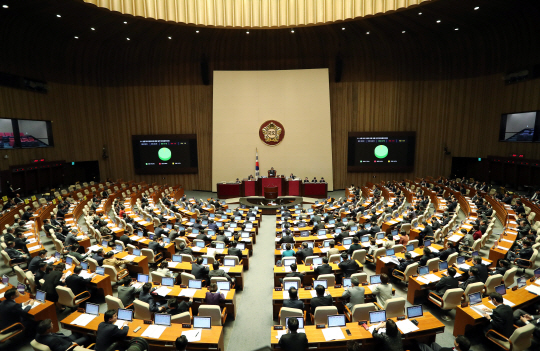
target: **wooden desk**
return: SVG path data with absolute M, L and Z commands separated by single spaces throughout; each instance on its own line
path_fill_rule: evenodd
M 242 252 L 243 255 L 242 262 L 243 265 L 245 270 L 249 270 L 249 260 L 250 250 L 245 248 Z M 217 250 L 216 248 L 216 258 L 221 259 L 228 255 L 228 248 L 225 248 L 221 253 L 218 248 Z M 208 254 L 207 253 L 207 247 L 203 248 L 199 251 L 193 251 L 193 257 L 195 257 Z
M 243 290 L 244 284 L 243 286 L 244 281 L 243 274 L 243 265 L 237 265 L 229 268 L 231 269 L 226 273 L 230 276 L 235 278 L 236 284 L 236 289 Z M 192 269 L 192 263 L 188 262 L 178 262 L 175 266 L 169 265 L 168 269 L 178 272 L 185 272 L 190 273 Z M 209 270 L 212 271 L 213 269 L 212 265 L 209 265 Z M 220 265 L 220 269 L 224 268 Z
M 312 285 L 314 279 L 316 278 L 314 270 L 311 266 L 307 266 L 303 264 L 297 264 L 297 272 L 304 273 L 304 278 L 302 282 L 303 286 L 308 286 Z M 289 272 L 287 272 L 284 266 L 280 267 L 274 265 L 274 286 L 281 286 L 280 278 L 284 278 Z M 334 274 L 342 271 L 337 264 L 328 262 L 333 270 Z M 360 262 L 356 261 L 360 268 L 360 272 L 363 271 L 363 266 Z
M 378 258 L 377 257 L 376 268 L 376 274 L 388 273 L 388 267 L 394 267 L 395 265 L 396 264 L 390 263 L 386 264 Z M 419 261 L 423 256 L 423 247 L 419 247 L 412 251 L 418 255 L 418 256 L 414 257 L 414 261 Z M 404 259 L 405 257 L 405 252 L 399 252 L 401 253 L 396 253 L 395 256 L 399 259 Z M 440 245 L 436 244 L 432 244 L 431 246 L 440 251 L 444 248 Z
M 190 348 L 192 347 L 203 350 L 213 349 L 220 351 L 224 351 L 224 340 L 223 327 L 213 325 L 211 329 L 202 329 L 201 340 L 196 342 L 190 343 Z M 182 328 L 182 324 L 172 324 L 172 326 L 167 328 L 161 335 L 159 339 L 150 338 L 146 338 L 149 342 L 151 350 L 172 350 L 171 345 L 174 345 L 175 340 L 181 335 L 183 331 L 189 330 L 192 328 Z M 84 334 L 90 334 L 94 335 L 97 331 L 99 325 L 103 320 L 103 314 L 100 314 L 84 327 L 70 324 L 82 314 L 79 312 L 74 312 L 61 321 L 63 328 Z M 145 324 L 143 320 L 134 319 L 129 325 L 129 331 L 127 337 L 129 339 L 141 336 L 149 325 Z M 138 327 L 142 327 L 137 333 L 132 332 Z
M 149 269 L 148 258 L 145 256 L 141 255 L 141 256 L 136 257 L 133 262 L 126 264 L 126 267 L 130 273 L 138 273 L 149 274 Z M 128 253 L 126 252 L 121 252 L 116 254 L 115 255 L 116 258 L 121 259 L 128 255 Z M 103 250 L 106 251 L 112 250 L 111 248 L 107 248 L 110 250 Z
M 347 342 L 351 340 L 361 341 L 363 350 L 371 351 L 376 349 L 377 345 L 371 333 L 356 323 L 347 323 L 346 326 L 341 328 L 346 339 L 340 340 L 326 341 L 323 334 L 322 329 L 316 329 L 316 326 L 312 325 L 305 326 L 306 335 L 309 343 L 309 348 L 318 349 L 347 350 Z M 411 344 L 414 340 L 428 344 L 434 342 L 437 334 L 444 332 L 445 325 L 429 312 L 424 312 L 424 316 L 415 318 L 419 322 L 418 326 L 420 330 L 407 334 L 403 334 L 403 340 L 404 346 Z M 272 329 L 271 334 L 271 344 L 272 348 L 278 350 L 279 348 L 278 344 L 279 340 L 276 338 L 278 331 Z M 348 336 L 344 329 L 349 329 L 352 336 Z

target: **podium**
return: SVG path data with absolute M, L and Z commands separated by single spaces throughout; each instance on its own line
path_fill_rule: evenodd
M 272 178 L 276 176 L 276 171 L 274 170 L 268 170 L 268 177 L 271 177 Z
M 267 186 L 269 187 L 264 187 L 264 198 L 267 199 L 277 199 L 278 197 L 278 187 L 276 186 Z

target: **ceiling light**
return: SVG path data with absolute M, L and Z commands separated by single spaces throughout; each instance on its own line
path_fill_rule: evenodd
M 455 31 L 458 31 L 459 29 L 460 28 L 455 28 Z
M 62 16 L 59 14 L 55 15 L 59 18 Z
M 342 30 L 345 30 L 345 27 L 342 27 Z
M 126 38 L 127 41 L 131 41 L 130 40 L 129 36 L 128 38 Z
M 294 28 L 293 30 L 292 28 L 291 33 L 295 33 Z
M 199 32 L 199 30 L 196 30 L 197 35 Z
M 79 39 L 79 37 L 78 36 L 74 36 L 75 39 Z
M 128 22 L 126 21 L 122 22 L 125 24 L 128 24 Z
M 422 15 L 422 12 L 419 12 L 418 15 Z
M 402 34 L 406 33 L 405 29 L 403 32 L 402 30 Z
M 441 23 L 441 20 L 437 20 L 436 23 Z
M 367 33 L 366 31 L 366 35 L 369 35 L 370 34 L 369 30 Z
M 248 31 L 246 31 L 246 34 L 250 34 L 250 32 Z
M 8 7 L 9 9 L 9 6 L 5 4 L 3 5 L 2 6 L 2 7 L 7 9 Z
M 474 8 L 474 10 L 478 10 L 480 7 L 479 8 L 478 6 Z
M 168 39 L 172 39 L 173 38 L 169 36 Z
M 92 29 L 90 30 L 95 31 L 95 28 L 93 27 L 90 28 Z

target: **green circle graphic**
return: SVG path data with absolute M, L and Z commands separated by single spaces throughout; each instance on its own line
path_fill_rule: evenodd
M 374 153 L 377 158 L 382 159 L 388 156 L 388 148 L 384 145 L 379 145 L 374 149 Z
M 163 161 L 167 161 L 171 159 L 172 155 L 171 151 L 169 148 L 163 147 L 158 152 L 158 157 Z

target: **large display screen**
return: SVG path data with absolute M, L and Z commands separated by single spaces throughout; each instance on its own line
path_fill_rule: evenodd
M 540 142 L 540 118 L 538 118 L 538 111 L 530 111 L 532 112 L 513 113 L 503 114 L 501 117 L 499 141 L 508 142 Z
M 197 139 L 195 134 L 181 134 L 179 135 L 136 135 L 132 136 L 132 141 L 134 161 L 134 166 L 136 174 L 161 174 L 184 173 L 198 173 Z
M 414 169 L 416 132 L 349 132 L 348 139 L 348 172 L 412 172 Z

